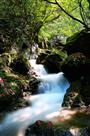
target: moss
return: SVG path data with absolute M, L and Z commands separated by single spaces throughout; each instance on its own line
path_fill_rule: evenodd
M 13 70 L 13 71 L 18 73 L 19 74 L 24 75 L 28 75 L 28 72 L 31 67 L 29 62 L 25 57 L 21 56 L 19 56 L 19 57 L 14 59 L 10 66 Z
M 53 54 L 58 54 L 60 57 L 61 58 L 64 60 L 66 57 L 67 59 L 67 54 L 60 50 L 53 48 L 52 51 Z
M 62 62 L 61 63 L 61 68 L 63 72 L 64 72 L 66 76 L 70 81 L 74 81 L 79 79 L 83 76 L 88 75 L 90 75 L 90 69 L 89 71 L 90 67 L 90 59 L 89 59 L 84 55 L 82 54 L 84 53 L 76 52 L 78 53 L 74 53 L 70 55 Z
M 4 53 L 0 55 L 0 66 L 4 66 L 2 67 L 10 65 L 11 61 L 11 57 L 9 53 Z
M 68 43 L 65 45 L 72 45 L 72 43 L 73 43 L 81 36 L 83 31 L 82 31 L 75 33 L 75 34 L 68 38 L 67 39 L 66 43 Z

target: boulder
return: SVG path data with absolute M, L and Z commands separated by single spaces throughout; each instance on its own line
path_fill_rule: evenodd
M 2 38 L 0 36 L 0 54 L 4 53 L 5 51 L 5 45 Z
M 63 59 L 65 59 L 63 55 L 64 53 L 58 51 L 58 54 L 57 52 L 47 53 L 43 53 L 39 55 L 37 59 L 37 63 L 40 63 L 44 65 L 46 69 L 49 73 L 57 73 L 61 71 L 61 64 L 60 64 L 62 60 L 63 62 Z
M 39 81 L 34 77 L 32 77 L 29 82 L 29 91 L 33 94 L 37 94 L 38 93 L 37 88 L 38 90 L 38 84 L 41 82 Z
M 82 30 L 82 31 L 75 34 L 67 39 L 67 42 L 65 47 L 64 50 L 66 50 L 68 54 L 70 54 L 78 52 L 82 52 L 84 55 L 89 57 L 90 59 L 90 31 L 84 30 Z
M 67 91 L 64 97 L 64 98 L 62 106 L 65 107 L 81 107 L 83 104 L 84 106 L 84 104 L 82 100 L 79 92 L 81 87 L 81 82 L 80 81 L 77 81 L 73 82 Z
M 20 74 L 24 75 L 28 75 L 28 73 L 31 67 L 29 61 L 28 60 L 23 58 L 24 57 L 21 57 L 14 59 L 12 63 L 11 62 L 10 66 L 14 71 L 19 73 Z
M 59 128 L 55 128 L 52 123 L 53 122 L 46 122 L 39 120 L 37 121 L 32 125 L 27 128 L 25 132 L 25 136 L 72 136 L 72 134 L 67 130 L 66 130 Z
M 74 81 L 80 79 L 82 77 L 84 77 L 90 75 L 90 59 L 86 58 L 86 56 L 79 52 L 75 53 L 70 55 L 62 62 L 61 67 L 62 70 L 69 81 Z
M 6 79 L 2 77 L 0 77 L 0 111 L 9 109 L 9 105 L 10 106 L 16 102 L 17 99 L 18 101 L 19 96 L 20 98 L 21 92 L 19 90 L 19 86 L 13 81 L 11 80 L 14 80 L 12 78 L 7 80 L 8 79 Z M 8 82 L 8 80 L 12 81 L 12 82 L 13 83 Z
M 82 100 L 85 104 L 86 106 L 89 105 L 90 105 L 90 84 L 88 85 L 83 85 L 80 90 L 80 95 L 82 99 Z
M 10 54 L 8 53 L 4 53 L 0 54 L 0 67 L 5 67 L 10 65 L 11 61 L 11 59 L 12 59 Z
M 43 62 L 50 53 L 51 55 L 51 51 L 49 50 L 45 50 L 43 53 L 43 51 L 39 54 L 37 59 L 36 62 L 38 64 L 42 64 Z
M 86 127 L 87 128 L 81 128 L 77 134 L 77 136 L 89 136 L 90 134 L 90 128 Z
M 90 105 L 90 84 L 89 80 L 88 82 L 84 80 L 85 81 L 79 80 L 78 81 L 74 81 L 71 85 L 69 89 L 67 91 L 64 97 L 64 100 L 62 106 L 67 107 L 79 107 L 86 106 Z
M 55 131 L 55 135 L 53 136 L 74 136 L 71 134 L 72 133 L 67 130 L 61 129 L 62 128 L 57 128 Z
M 47 123 L 43 121 L 39 120 L 37 121 L 32 125 L 27 128 L 25 132 L 25 136 L 54 136 L 54 133 L 53 126 L 52 122 L 47 122 Z
M 58 54 L 50 54 L 52 55 L 48 55 L 44 61 L 43 64 L 49 73 L 57 73 L 61 71 L 61 68 L 60 63 L 62 60 Z

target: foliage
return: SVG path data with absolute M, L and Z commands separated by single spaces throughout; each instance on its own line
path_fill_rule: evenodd
M 11 82 L 11 85 L 8 81 L 7 83 L 7 80 L 1 77 L 0 78 L 0 97 L 8 96 L 13 95 L 15 95 L 17 91 L 18 89 L 19 91 L 19 89 L 16 83 L 15 82 Z M 1 71 L 0 74 L 1 76 Z
M 1 77 L 0 78 L 0 96 L 11 95 L 9 94 L 14 95 L 15 94 L 14 89 L 16 89 L 16 87 L 14 86 L 11 87 L 7 85 Z
M 34 42 L 38 42 L 38 33 L 44 22 L 48 22 L 49 20 L 53 19 L 54 16 L 57 16 L 57 11 L 54 12 L 53 9 L 53 7 L 42 0 L 22 0 L 24 1 L 20 0 L 16 1 L 10 0 L 2 0 L 0 4 L 0 17 L 1 15 L 0 22 L 1 30 L 0 35 L 0 39 L 5 42 L 6 40 L 6 43 L 9 47 L 13 44 L 11 43 L 16 43 L 16 45 L 22 45 L 23 41 L 24 42 L 30 45 L 31 43 L 31 46 Z
M 90 1 L 88 0 L 64 0 L 20 0 L 16 1 L 12 0 L 2 0 L 0 3 L 0 28 L 1 26 L 0 38 L 3 42 L 4 40 L 5 45 L 9 46 L 9 47 L 15 43 L 16 43 L 15 46 L 19 45 L 19 46 L 23 44 L 21 43 L 25 43 L 30 46 L 31 44 L 32 46 L 34 42 L 38 42 L 38 34 L 40 40 L 44 39 L 45 37 L 49 39 L 53 37 L 55 35 L 60 35 L 60 34 L 64 37 L 70 36 L 71 35 L 76 32 L 84 28 L 82 27 L 89 28 L 90 24 Z
M 55 21 L 48 23 L 50 24 L 45 24 L 41 29 L 39 37 L 41 38 L 45 35 L 46 37 L 50 39 L 51 38 L 55 35 L 60 35 L 60 34 L 65 37 L 71 36 L 72 34 L 82 30 L 85 26 L 85 28 L 89 28 L 90 26 L 90 15 L 89 0 L 71 0 L 73 1 L 67 0 L 43 0 L 45 1 L 53 6 L 54 5 L 57 10 L 57 6 L 59 8 L 60 16 L 57 20 L 53 20 Z
M 0 94 L 1 98 L 3 96 L 15 96 L 16 95 L 21 96 L 21 92 L 22 94 L 21 90 L 21 86 L 27 86 L 29 84 L 30 78 L 31 77 L 25 76 L 24 76 L 17 74 L 13 72 L 12 71 L 11 69 L 7 67 L 8 68 L 2 69 L 0 69 Z
M 66 57 L 67 59 L 67 54 L 60 50 L 54 48 L 53 47 L 52 52 L 57 54 L 64 60 Z

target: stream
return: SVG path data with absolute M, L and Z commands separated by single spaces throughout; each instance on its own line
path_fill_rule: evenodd
M 25 132 L 25 130 L 28 126 L 32 124 L 37 120 L 41 120 L 45 121 L 52 120 L 53 117 L 57 117 L 60 113 L 61 107 L 65 93 L 66 93 L 66 91 L 70 85 L 66 78 L 64 77 L 64 73 L 62 72 L 52 74 L 48 74 L 43 65 L 39 64 L 36 64 L 36 60 L 32 59 L 31 61 L 30 59 L 30 63 L 32 67 L 32 71 L 37 75 L 36 77 L 40 82 L 40 84 L 38 86 L 38 93 L 39 94 L 35 95 L 30 96 L 27 100 L 29 104 L 30 102 L 30 106 L 21 109 L 10 113 L 6 115 L 6 116 L 3 121 L 0 125 L 0 136 L 24 136 Z

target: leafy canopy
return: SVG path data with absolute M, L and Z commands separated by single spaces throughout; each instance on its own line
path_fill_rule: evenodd
M 78 31 L 79 31 L 84 28 L 87 29 L 89 29 L 90 25 L 90 0 L 63 0 L 65 1 L 61 0 L 43 0 L 53 6 L 53 4 L 56 10 L 58 8 L 60 15 L 58 19 L 57 20 L 53 20 L 53 22 L 48 23 L 50 24 L 45 24 L 42 28 L 40 32 L 40 37 L 41 39 L 42 35 L 44 35 L 48 38 L 50 38 L 54 36 L 54 35 L 58 35 L 60 34 L 64 36 L 69 36 Z

